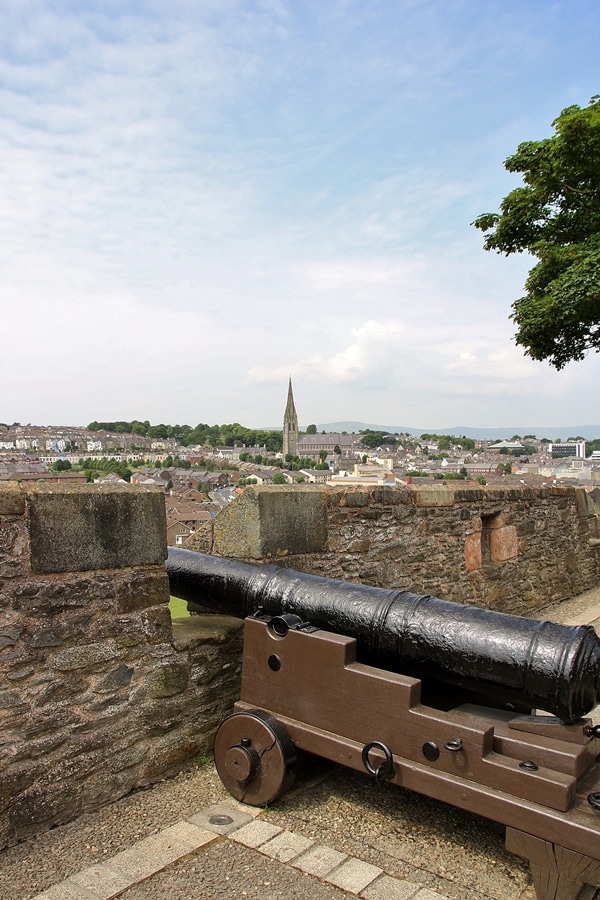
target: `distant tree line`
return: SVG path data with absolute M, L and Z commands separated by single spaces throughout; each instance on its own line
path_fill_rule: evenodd
M 171 439 L 183 446 L 198 445 L 214 447 L 221 446 L 233 446 L 237 443 L 249 446 L 263 446 L 272 453 L 280 452 L 283 444 L 283 431 L 274 431 L 250 429 L 238 423 L 211 426 L 202 422 L 194 427 L 187 425 L 169 425 L 163 424 L 153 425 L 148 421 L 134 420 L 130 422 L 121 421 L 107 422 L 92 421 L 86 428 L 90 431 L 95 432 L 103 430 L 111 433 L 137 435 L 156 440 Z
M 393 447 L 397 446 L 398 442 L 397 438 L 384 431 L 379 431 L 368 429 L 360 432 L 362 444 L 372 448 L 376 448 L 384 445 L 388 447 Z
M 475 441 L 465 436 L 460 437 L 452 435 L 440 435 L 433 433 L 423 433 L 419 439 L 423 441 L 436 442 L 439 450 L 449 450 L 456 446 L 466 451 L 471 451 L 475 449 Z

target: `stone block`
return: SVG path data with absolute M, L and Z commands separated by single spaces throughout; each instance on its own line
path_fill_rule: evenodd
M 365 507 L 369 504 L 369 495 L 367 491 L 363 489 L 355 489 L 346 491 L 345 499 L 347 507 L 352 507 L 356 508 Z
M 90 867 L 70 877 L 67 884 L 74 884 L 95 895 L 101 900 L 109 900 L 121 893 L 133 883 L 131 878 L 126 877 L 103 864 L 98 864 Z
M 42 648 L 58 646 L 72 642 L 76 639 L 86 635 L 93 620 L 92 614 L 74 614 L 60 621 L 52 621 L 47 625 L 41 625 L 32 632 L 29 641 L 31 648 Z
M 72 572 L 162 564 L 166 558 L 166 525 L 164 497 L 161 491 L 126 485 L 47 485 L 28 488 L 26 492 L 30 515 L 31 567 L 34 572 L 43 573 Z
M 118 690 L 129 685 L 135 669 L 122 663 L 116 668 L 110 671 L 95 684 L 92 689 L 94 693 L 113 693 Z
M 481 532 L 476 532 L 467 536 L 465 543 L 465 563 L 467 572 L 472 572 L 482 568 L 482 561 Z
M 230 839 L 247 847 L 254 849 L 258 848 L 281 832 L 281 828 L 261 820 L 254 820 L 231 834 Z
M 366 888 L 360 895 L 365 900 L 412 900 L 420 889 L 420 885 L 410 881 L 401 879 L 397 879 L 387 875 L 383 875 Z
M 86 576 L 65 574 L 61 576 L 47 576 L 36 579 L 31 578 L 23 579 L 11 589 L 11 600 L 13 608 L 30 616 L 50 617 L 66 611 L 84 607 L 89 610 L 93 608 L 95 615 L 102 611 L 111 611 L 115 595 L 115 579 L 101 573 L 95 573 Z
M 251 559 L 258 559 L 298 554 L 322 552 L 325 548 L 327 537 L 326 494 L 319 486 L 297 485 L 292 488 L 285 486 L 271 486 L 246 489 L 241 497 L 226 507 L 213 521 L 213 552 L 217 555 Z
M 108 661 L 118 656 L 118 650 L 113 642 L 99 642 L 79 645 L 59 652 L 50 661 L 51 667 L 60 671 L 71 671 L 79 669 L 90 668 Z
M 312 847 L 293 861 L 293 866 L 307 873 L 321 878 L 324 877 L 336 868 L 348 858 L 347 855 L 327 846 L 319 845 Z
M 0 516 L 13 516 L 22 515 L 25 510 L 25 497 L 17 482 L 3 482 L 0 486 Z
M 451 487 L 443 485 L 422 485 L 412 489 L 415 505 L 418 507 L 452 507 L 455 502 L 455 494 Z
M 159 568 L 146 568 L 135 570 L 128 573 L 126 578 L 120 579 L 117 587 L 116 598 L 117 612 L 126 613 L 141 609 L 165 604 L 165 608 L 169 601 L 169 593 L 168 578 L 164 564 Z
M 577 514 L 580 518 L 586 518 L 592 516 L 596 516 L 600 515 L 600 489 L 596 488 L 590 492 L 580 489 L 575 491 L 575 499 Z
M 143 852 L 135 846 L 120 853 L 106 861 L 105 865 L 112 871 L 114 871 L 132 883 L 144 880 L 164 868 L 168 863 L 161 859 Z
M 0 627 L 0 650 L 2 650 L 9 646 L 14 646 L 17 642 L 22 632 L 24 627 L 18 623 L 9 624 Z
M 308 849 L 314 843 L 310 838 L 287 831 L 283 831 L 272 839 L 260 846 L 260 852 L 272 858 L 284 863 L 290 861 Z
M 144 611 L 140 618 L 143 634 L 148 642 L 152 644 L 161 643 L 171 643 L 173 635 L 171 615 L 167 604 L 160 606 L 155 606 Z
M 509 525 L 496 528 L 490 528 L 488 536 L 490 557 L 493 562 L 501 562 L 518 557 L 518 544 L 517 531 L 515 526 Z
M 186 689 L 188 682 L 188 674 L 187 667 L 181 664 L 175 663 L 167 663 L 155 669 L 149 676 L 146 683 L 148 696 L 154 699 L 165 698 L 181 693 Z
M 0 518 L 0 577 L 11 578 L 24 574 L 27 559 L 28 537 L 24 521 L 20 519 L 10 519 Z
M 382 869 L 371 864 L 353 857 L 349 857 L 345 862 L 326 876 L 325 880 L 334 885 L 350 893 L 359 894 L 382 873 Z

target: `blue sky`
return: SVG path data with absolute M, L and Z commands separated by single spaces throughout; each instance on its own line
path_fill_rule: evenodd
M 291 375 L 301 424 L 349 420 L 432 429 L 457 425 L 489 427 L 596 423 L 600 357 L 596 354 L 559 372 L 527 358 L 514 343 L 510 304 L 520 296 L 531 259 L 493 255 L 482 250 L 482 234 L 469 225 L 479 213 L 496 210 L 502 197 L 520 182 L 501 166 L 521 141 L 550 136 L 552 120 L 569 104 L 585 105 L 600 89 L 598 0 L 304 0 L 110 0 L 86 3 L 0 0 L 0 248 L 3 348 L 0 357 L 0 422 L 85 424 L 94 419 L 147 419 L 156 423 L 238 422 L 257 427 L 280 425 Z

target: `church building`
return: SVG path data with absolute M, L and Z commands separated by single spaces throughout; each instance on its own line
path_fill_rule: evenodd
M 287 402 L 284 415 L 283 428 L 283 443 L 282 452 L 284 460 L 288 454 L 294 456 L 298 456 L 298 446 L 299 442 L 298 431 L 298 418 L 294 403 L 291 380 L 290 377 L 289 384 Z

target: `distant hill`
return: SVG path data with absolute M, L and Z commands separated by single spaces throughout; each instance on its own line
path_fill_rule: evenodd
M 424 433 L 463 436 L 475 439 L 506 439 L 518 434 L 522 436 L 528 434 L 534 435 L 539 439 L 545 437 L 553 441 L 560 437 L 563 441 L 571 437 L 581 436 L 586 440 L 592 440 L 600 438 L 600 425 L 546 426 L 523 426 L 488 428 L 474 428 L 466 426 L 440 427 L 422 428 L 418 429 L 402 425 L 368 424 L 360 422 L 348 421 L 318 424 L 318 431 L 356 433 L 367 429 L 375 431 L 383 431 L 391 434 L 398 433 L 407 433 L 417 437 Z

